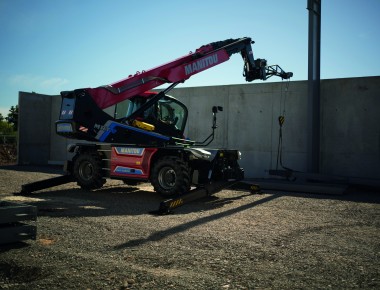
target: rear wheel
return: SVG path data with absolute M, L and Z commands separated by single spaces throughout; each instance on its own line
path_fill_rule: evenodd
M 186 193 L 190 190 L 191 183 L 190 182 L 190 177 L 189 170 L 187 164 L 183 160 L 178 157 L 174 156 L 165 156 L 157 160 L 153 166 L 151 176 L 151 183 L 156 191 L 163 196 L 168 197 L 179 195 Z
M 102 174 L 101 158 L 96 151 L 91 151 L 89 152 L 84 152 L 80 153 L 74 158 L 74 162 L 73 173 L 78 185 L 83 189 L 89 190 L 101 188 L 105 182 L 105 179 Z

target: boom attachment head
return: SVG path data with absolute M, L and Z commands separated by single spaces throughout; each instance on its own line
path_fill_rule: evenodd
M 267 60 L 259 58 L 255 60 L 253 56 L 251 45 L 255 42 L 253 41 L 248 42 L 250 43 L 246 43 L 245 48 L 241 50 L 241 54 L 244 61 L 244 67 L 243 76 L 245 77 L 246 81 L 250 82 L 257 79 L 264 80 L 268 79 L 272 76 L 277 76 L 283 79 L 288 79 L 293 76 L 293 72 L 285 72 L 280 66 L 276 65 L 267 66 Z
M 252 49 L 252 44 L 254 44 L 254 41 L 247 37 L 237 39 L 230 39 L 223 41 L 214 42 L 200 48 L 195 51 L 198 53 L 202 53 L 204 54 L 219 50 L 225 50 L 229 56 L 236 53 L 240 53 L 243 59 L 244 63 L 243 72 L 243 76 L 245 77 L 246 81 L 250 82 L 258 79 L 265 80 L 272 76 L 277 76 L 283 79 L 288 79 L 293 76 L 293 72 L 286 72 L 277 65 L 267 66 L 267 61 L 264 59 L 254 59 L 254 55 Z

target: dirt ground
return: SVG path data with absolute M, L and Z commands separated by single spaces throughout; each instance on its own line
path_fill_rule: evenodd
M 211 197 L 193 202 L 175 210 L 174 214 L 159 216 L 148 213 L 157 209 L 161 200 L 153 191 L 149 184 L 129 188 L 118 181 L 108 181 L 103 189 L 91 192 L 81 190 L 73 182 L 26 196 L 15 196 L 11 193 L 20 191 L 22 184 L 54 176 L 60 172 L 57 168 L 46 168 L 3 166 L 0 170 L 0 199 L 38 206 L 37 239 L 0 247 L 0 289 L 329 289 L 380 289 L 380 192 L 350 188 L 344 195 L 322 195 L 286 192 L 266 192 L 258 194 L 234 190 L 224 190 Z
M 15 164 L 17 160 L 17 149 L 16 144 L 0 144 L 0 165 L 4 165 Z

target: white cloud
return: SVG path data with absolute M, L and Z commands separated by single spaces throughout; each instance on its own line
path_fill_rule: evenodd
M 41 77 L 30 75 L 24 75 L 20 74 L 22 75 L 14 75 L 9 78 L 9 81 L 11 85 L 18 86 L 28 86 L 39 83 L 41 79 Z
M 47 78 L 43 76 L 26 74 L 17 74 L 19 75 L 14 75 L 9 78 L 9 82 L 12 86 L 16 86 L 18 90 L 34 91 L 43 93 L 47 91 L 56 91 L 69 82 L 67 79 L 56 77 Z
M 46 79 L 42 81 L 41 81 L 40 85 L 43 87 L 50 88 L 57 88 L 62 86 L 68 83 L 68 81 L 67 79 L 59 78 L 49 78 L 51 79 Z

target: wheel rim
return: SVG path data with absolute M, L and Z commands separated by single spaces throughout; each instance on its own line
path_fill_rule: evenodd
M 176 174 L 172 167 L 163 167 L 160 171 L 158 176 L 158 180 L 161 187 L 165 189 L 165 190 L 170 189 L 174 187 L 176 182 Z
M 93 176 L 94 172 L 94 168 L 91 162 L 85 161 L 84 163 L 83 161 L 79 168 L 79 174 L 82 179 L 87 181 L 91 179 Z

